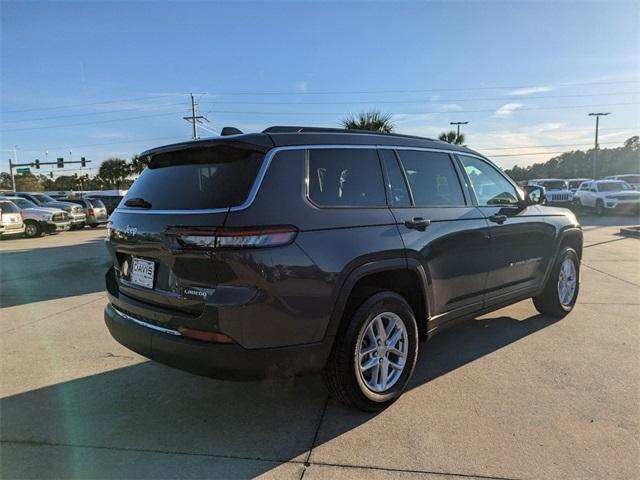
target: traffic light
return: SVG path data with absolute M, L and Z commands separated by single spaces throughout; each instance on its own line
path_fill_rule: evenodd
M 64 159 L 62 157 L 58 157 L 60 158 L 57 158 L 57 167 L 59 168 L 63 168 L 64 166 Z
M 81 167 L 85 167 L 86 165 L 86 161 L 85 157 L 81 157 Z
M 50 178 L 53 178 L 53 173 L 51 170 L 49 177 L 50 175 Z
M 41 160 L 37 159 L 35 161 L 35 167 L 36 169 L 40 169 L 40 161 Z

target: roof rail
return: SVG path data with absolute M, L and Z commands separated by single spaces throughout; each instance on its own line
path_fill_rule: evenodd
M 286 126 L 270 126 L 261 133 L 332 133 L 355 134 L 383 135 L 388 136 L 422 139 L 436 141 L 435 139 L 424 137 L 394 133 L 388 133 L 384 132 L 358 129 L 349 129 L 325 127 Z

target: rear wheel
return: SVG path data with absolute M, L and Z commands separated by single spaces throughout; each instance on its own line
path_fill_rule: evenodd
M 541 295 L 533 298 L 534 305 L 540 313 L 557 317 L 564 317 L 572 310 L 577 300 L 579 289 L 579 276 L 580 262 L 576 252 L 571 247 L 565 247 L 559 254 L 549 278 Z
M 402 296 L 390 291 L 384 291 L 372 295 L 358 308 L 350 319 L 344 319 L 347 323 L 338 334 L 324 373 L 326 383 L 330 393 L 337 400 L 365 411 L 379 411 L 391 404 L 402 394 L 413 372 L 417 356 L 418 340 L 417 324 L 412 309 Z
M 28 219 L 25 223 L 25 236 L 28 238 L 34 238 L 39 237 L 43 234 L 42 229 L 37 222 Z

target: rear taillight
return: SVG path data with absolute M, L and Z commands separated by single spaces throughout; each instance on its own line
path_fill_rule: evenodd
M 94 210 L 95 209 L 91 208 L 89 209 L 88 210 L 88 215 L 93 216 L 94 216 Z
M 274 227 L 232 228 L 222 228 L 210 230 L 198 229 L 167 232 L 169 236 L 174 236 L 181 247 L 189 249 L 228 249 L 261 248 L 287 245 L 294 241 L 298 229 L 292 226 Z

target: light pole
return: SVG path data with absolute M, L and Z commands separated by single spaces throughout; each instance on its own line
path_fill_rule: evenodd
M 466 125 L 470 122 L 466 121 L 464 122 L 450 122 L 450 125 L 456 125 L 457 127 L 456 143 L 459 138 L 460 138 L 460 125 Z
M 600 116 L 606 116 L 610 114 L 610 112 L 599 112 L 595 113 L 593 112 L 587 115 L 596 117 L 595 138 L 594 148 L 593 167 L 593 179 L 596 179 L 597 162 L 598 148 L 598 138 L 599 120 Z

